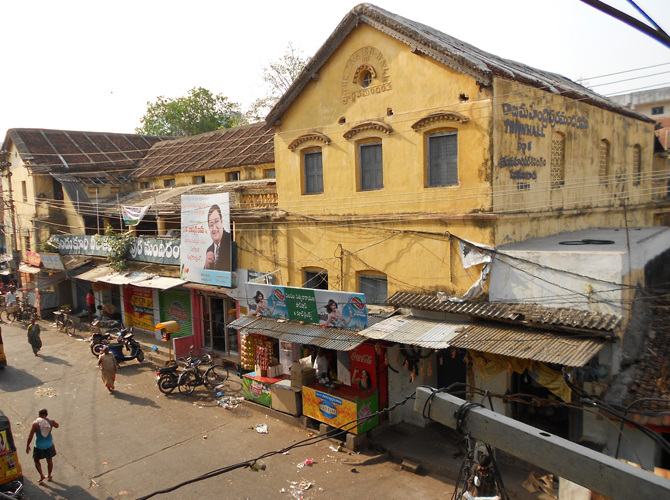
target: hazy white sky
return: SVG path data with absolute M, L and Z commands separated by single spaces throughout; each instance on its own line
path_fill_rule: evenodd
M 298 0 L 233 2 L 229 0 L 181 0 L 49 1 L 24 0 L 1 3 L 0 52 L 2 59 L 0 130 L 3 139 L 8 128 L 38 128 L 133 133 L 146 109 L 146 103 L 161 95 L 172 97 L 184 96 L 190 88 L 201 86 L 246 106 L 263 93 L 258 83 L 262 66 L 281 55 L 290 41 L 307 55 L 314 54 L 349 10 L 357 4 L 353 1 L 318 2 Z M 670 62 L 670 48 L 577 0 L 376 0 L 375 4 L 394 13 L 428 25 L 489 52 L 574 79 L 587 78 Z M 659 85 L 670 86 L 670 64 L 660 67 L 590 81 L 592 85 L 659 73 L 665 74 L 593 88 L 604 95 Z M 665 31 L 670 32 L 670 0 L 636 0 Z M 626 0 L 604 0 L 610 5 L 642 19 Z

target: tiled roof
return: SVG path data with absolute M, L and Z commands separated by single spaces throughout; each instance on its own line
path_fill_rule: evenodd
M 660 412 L 670 412 L 670 296 L 654 298 L 652 325 L 645 356 L 638 364 L 634 381 L 629 388 L 629 397 L 625 403 L 626 407 L 635 400 L 643 398 L 662 398 L 668 401 L 646 401 L 635 405 L 633 409 Z M 650 424 L 670 428 L 670 414 L 657 416 L 639 415 L 630 415 L 637 421 L 643 424 Z
M 412 47 L 412 51 L 434 59 L 460 72 L 473 77 L 482 85 L 490 86 L 494 76 L 544 89 L 552 93 L 560 93 L 566 97 L 581 100 L 590 104 L 644 121 L 653 122 L 650 118 L 638 114 L 613 102 L 598 94 L 560 75 L 530 67 L 524 64 L 498 57 L 432 28 L 397 15 L 370 4 L 360 4 L 352 9 L 344 18 L 331 35 L 312 58 L 288 90 L 267 116 L 266 120 L 269 126 L 274 124 L 345 38 L 352 31 L 361 23 L 367 24 Z
M 604 331 L 602 332 L 610 332 L 618 326 L 622 318 L 616 315 L 595 313 L 579 310 L 559 308 L 550 308 L 534 304 L 518 303 L 499 303 L 466 301 L 461 303 L 446 301 L 441 301 L 435 296 L 398 292 L 385 301 L 387 305 L 458 314 L 464 314 L 480 318 L 512 321 L 527 325 L 542 326 L 540 325 Z
M 133 178 L 144 178 L 190 172 L 198 172 L 252 165 L 274 163 L 274 131 L 265 129 L 265 122 L 255 124 L 201 134 L 160 143 L 153 147 L 134 174 Z
M 154 144 L 168 138 L 127 134 L 72 131 L 42 129 L 10 129 L 5 140 L 5 149 L 9 147 L 8 140 L 14 144 L 24 163 L 34 168 L 45 167 L 50 171 L 75 172 L 135 167 Z

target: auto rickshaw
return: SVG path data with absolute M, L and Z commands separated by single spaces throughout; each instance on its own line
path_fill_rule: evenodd
M 17 451 L 11 431 L 11 427 L 9 419 L 0 410 L 0 499 L 7 498 L 20 498 L 23 487 L 23 477 L 21 465 L 20 465 Z

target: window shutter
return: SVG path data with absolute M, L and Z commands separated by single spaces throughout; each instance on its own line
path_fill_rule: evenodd
M 360 145 L 361 190 L 365 190 L 383 188 L 383 167 L 382 148 L 381 144 L 374 144 L 370 145 Z
M 429 137 L 429 159 L 428 186 L 437 186 L 458 185 L 458 165 L 457 142 L 457 133 L 445 135 L 437 135 Z
M 320 151 L 315 153 L 308 153 L 304 155 L 305 171 L 305 193 L 318 193 L 323 192 L 322 155 Z

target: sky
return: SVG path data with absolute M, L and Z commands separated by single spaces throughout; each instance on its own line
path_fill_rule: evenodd
M 283 54 L 289 42 L 309 56 L 314 54 L 356 2 L 348 1 L 315 2 L 302 0 L 233 2 L 228 0 L 193 0 L 189 2 L 169 0 L 61 1 L 24 0 L 1 4 L 0 52 L 2 59 L 0 130 L 4 139 L 8 128 L 41 128 L 105 132 L 133 133 L 147 109 L 147 103 L 160 96 L 175 97 L 185 96 L 190 88 L 203 87 L 247 108 L 254 99 L 265 94 L 259 79 L 264 65 Z M 375 5 L 443 32 L 493 54 L 594 85 L 597 92 L 607 95 L 670 85 L 670 48 L 577 0 L 376 0 Z M 666 31 L 670 32 L 670 0 L 639 0 L 635 2 Z M 603 0 L 608 4 L 641 20 L 641 15 L 625 0 Z M 631 70 L 638 71 L 601 78 L 597 77 Z M 607 85 L 603 84 L 632 78 L 636 79 Z

